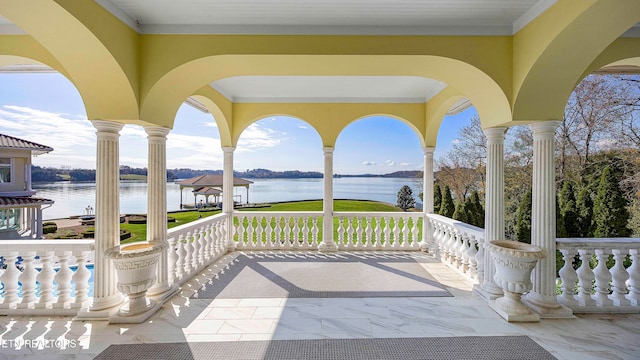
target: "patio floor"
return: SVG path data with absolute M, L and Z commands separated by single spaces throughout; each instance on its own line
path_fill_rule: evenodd
M 640 359 L 640 315 L 580 315 L 574 319 L 554 320 L 543 319 L 540 323 L 507 323 L 488 307 L 485 301 L 472 294 L 471 285 L 449 268 L 421 253 L 375 253 L 377 257 L 414 257 L 430 278 L 442 284 L 452 296 L 363 297 L 319 298 L 308 297 L 222 298 L 205 299 L 191 297 L 205 284 L 209 287 L 220 279 L 211 280 L 222 270 L 228 272 L 238 256 L 242 255 L 298 258 L 302 257 L 319 258 L 317 252 L 236 252 L 226 255 L 184 286 L 182 294 L 177 295 L 146 323 L 135 325 L 110 325 L 105 322 L 71 321 L 65 318 L 0 318 L 0 358 L 18 358 L 27 355 L 49 359 L 66 358 L 91 359 L 113 344 L 238 341 L 311 339 L 358 339 L 491 336 L 528 336 L 558 359 Z M 323 269 L 313 269 L 311 275 Z

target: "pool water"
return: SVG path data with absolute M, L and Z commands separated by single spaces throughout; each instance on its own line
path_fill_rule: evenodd
M 88 297 L 93 297 L 94 291 L 94 264 L 87 264 L 86 266 L 90 273 L 90 277 L 88 281 Z M 0 287 L 0 297 L 4 299 L 4 283 Z M 39 282 L 36 282 L 36 293 L 39 298 L 40 295 Z M 54 297 L 58 295 L 57 288 L 57 284 L 54 279 Z M 75 291 L 75 282 L 72 281 L 71 285 L 71 294 L 73 295 Z M 21 283 L 19 282 L 18 297 L 22 297 L 22 290 Z M 78 265 L 73 265 L 69 267 L 73 272 L 77 271 Z M 55 269 L 56 273 L 59 269 Z M 40 268 L 35 270 L 40 271 Z

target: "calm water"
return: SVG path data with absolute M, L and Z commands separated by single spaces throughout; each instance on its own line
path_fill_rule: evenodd
M 56 182 L 52 183 L 36 183 L 32 186 L 37 192 L 37 196 L 54 200 L 55 204 L 51 207 L 43 211 L 43 218 L 48 219 L 60 218 L 76 215 L 83 215 L 87 206 L 95 207 L 95 183 L 75 182 Z M 404 185 L 410 186 L 417 201 L 422 188 L 422 179 L 382 178 L 335 178 L 334 183 L 334 199 L 350 199 L 373 200 L 396 204 L 398 190 Z M 323 179 L 249 179 L 255 182 L 249 188 L 249 202 L 254 203 L 318 199 L 322 199 L 323 189 Z M 120 187 L 120 213 L 147 213 L 147 182 L 133 181 L 122 181 Z M 169 211 L 180 209 L 180 186 L 170 181 L 167 185 L 167 207 Z M 238 187 L 234 190 L 235 200 L 243 203 L 247 201 L 247 189 Z M 184 203 L 193 203 L 194 199 L 189 189 L 184 189 L 182 193 Z M 213 202 L 213 196 L 209 200 Z

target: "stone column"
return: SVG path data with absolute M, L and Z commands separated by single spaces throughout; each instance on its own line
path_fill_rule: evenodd
M 423 147 L 424 157 L 423 186 L 423 226 L 422 241 L 420 244 L 420 249 L 425 252 L 429 251 L 429 249 L 433 244 L 433 231 L 426 215 L 434 213 L 434 180 L 433 156 L 435 148 L 433 147 Z
M 228 215 L 227 232 L 227 251 L 234 251 L 236 243 L 233 240 L 233 215 L 234 205 L 233 196 L 234 186 L 233 163 L 233 155 L 235 148 L 233 147 L 222 147 L 224 155 L 223 160 L 223 207 L 222 212 Z
M 485 201 L 485 242 L 496 240 L 503 240 L 505 237 L 504 214 L 504 136 L 506 132 L 506 128 L 502 127 L 484 129 L 487 140 L 486 188 Z M 493 300 L 503 295 L 502 289 L 496 285 L 493 279 L 495 271 L 492 259 L 485 243 L 484 260 L 484 278 L 481 286 L 476 288 L 477 292 L 483 297 L 488 300 Z
M 42 209 L 43 208 L 39 207 L 36 209 L 34 209 L 36 213 L 35 218 L 36 239 L 39 239 L 37 240 L 43 239 L 43 216 Z
M 122 304 L 123 298 L 116 288 L 117 280 L 113 262 L 105 256 L 105 250 L 119 245 L 120 238 L 119 229 L 119 131 L 123 128 L 123 124 L 115 122 L 99 120 L 91 121 L 97 130 L 96 199 L 95 226 L 94 293 L 93 302 L 89 310 L 94 311 L 105 310 Z
M 323 147 L 324 157 L 323 189 L 323 237 L 318 249 L 321 252 L 335 252 L 338 248 L 333 238 L 333 155 L 334 147 Z
M 523 301 L 543 318 L 572 317 L 572 311 L 558 303 L 555 291 L 556 267 L 556 203 L 555 180 L 555 142 L 554 138 L 555 130 L 561 121 L 545 121 L 529 125 L 533 132 L 533 164 L 532 207 L 531 244 L 542 248 L 548 254 L 546 258 L 539 261 L 532 273 L 532 279 L 533 287 L 530 293 L 524 297 Z
M 166 142 L 170 129 L 158 126 L 146 126 L 145 130 L 148 136 L 148 170 L 147 181 L 148 185 L 147 228 L 147 242 L 154 244 L 164 244 L 168 248 L 167 233 L 167 203 L 166 199 L 167 195 L 166 186 L 167 181 L 166 176 Z M 167 248 L 165 248 L 160 255 L 157 267 L 157 283 L 146 292 L 150 296 L 156 296 L 167 292 L 171 289 L 168 279 L 168 263 Z

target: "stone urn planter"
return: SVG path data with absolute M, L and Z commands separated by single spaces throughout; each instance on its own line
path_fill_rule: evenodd
M 509 322 L 534 322 L 539 321 L 539 316 L 531 311 L 521 300 L 522 295 L 529 292 L 532 288 L 531 273 L 539 260 L 546 257 L 544 250 L 539 247 L 524 243 L 506 240 L 495 240 L 490 242 L 488 247 L 495 266 L 494 282 L 504 290 L 504 296 L 495 300 L 490 302 L 490 307 L 494 310 Z
M 109 319 L 111 323 L 138 323 L 144 321 L 154 313 L 159 308 L 154 301 L 146 297 L 146 292 L 156 282 L 157 276 L 157 266 L 160 255 L 167 245 L 162 244 L 146 243 L 136 244 L 121 245 L 106 250 L 105 256 L 112 259 L 118 278 L 117 288 L 120 292 L 128 297 L 128 301 L 121 307 L 117 315 Z

